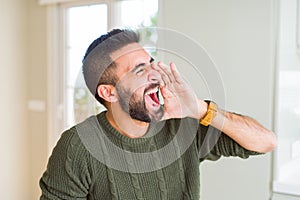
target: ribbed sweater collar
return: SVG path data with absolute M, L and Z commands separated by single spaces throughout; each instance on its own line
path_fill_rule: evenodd
M 164 123 L 155 123 L 157 124 L 152 123 L 151 122 L 146 133 L 143 137 L 139 138 L 130 138 L 124 135 L 119 132 L 111 125 L 106 116 L 106 111 L 103 111 L 97 115 L 97 118 L 101 127 L 104 129 L 105 134 L 109 137 L 113 136 L 116 139 L 120 141 L 124 144 L 133 145 L 137 145 L 142 144 L 149 141 L 149 138 L 154 137 L 157 135 L 159 130 L 160 130 Z

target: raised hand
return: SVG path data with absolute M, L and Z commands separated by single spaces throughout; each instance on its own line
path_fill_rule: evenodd
M 200 118 L 200 111 L 198 98 L 193 90 L 183 79 L 179 73 L 174 63 L 170 63 L 170 67 L 159 61 L 157 65 L 152 65 L 153 69 L 154 69 L 160 73 L 162 78 L 163 83 L 160 88 L 164 101 L 164 108 L 165 114 L 163 119 L 178 118 L 191 117 L 196 118 Z

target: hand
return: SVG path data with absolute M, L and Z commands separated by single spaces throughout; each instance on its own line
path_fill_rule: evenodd
M 178 118 L 191 117 L 199 119 L 201 117 L 200 114 L 199 101 L 195 93 L 191 87 L 183 80 L 176 67 L 175 63 L 170 63 L 170 67 L 165 64 L 161 62 L 158 62 L 158 65 L 152 65 L 152 67 L 160 73 L 162 78 L 163 83 L 160 88 L 161 92 L 164 102 L 164 108 L 165 114 L 163 119 Z

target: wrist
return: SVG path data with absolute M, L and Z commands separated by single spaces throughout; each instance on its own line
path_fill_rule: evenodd
M 200 107 L 199 105 L 200 110 L 200 114 L 198 115 L 198 119 L 200 120 L 205 117 L 206 114 L 208 110 L 208 104 L 209 106 L 208 102 L 207 102 L 203 100 L 199 100 L 200 102 L 199 101 Z
M 200 120 L 201 119 L 204 117 L 207 111 L 208 105 L 208 103 L 203 100 L 199 99 L 197 101 L 197 109 L 193 110 L 193 111 L 189 117 Z

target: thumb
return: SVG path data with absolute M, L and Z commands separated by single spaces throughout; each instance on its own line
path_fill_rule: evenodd
M 161 87 L 160 89 L 162 96 L 164 99 L 167 98 L 174 96 L 173 95 L 173 94 L 170 90 L 165 87 Z

